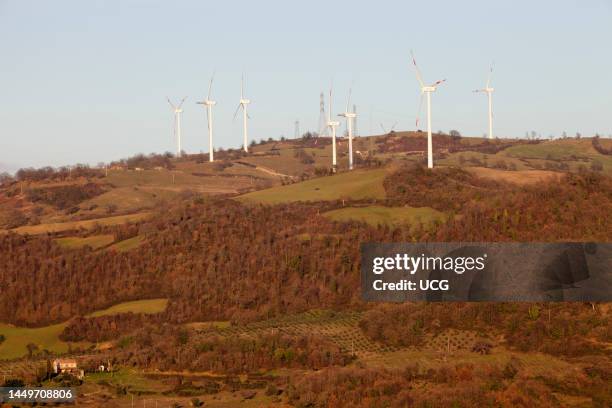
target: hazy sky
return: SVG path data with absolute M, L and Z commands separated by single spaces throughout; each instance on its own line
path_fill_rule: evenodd
M 413 129 L 420 94 L 408 53 L 413 48 L 426 81 L 448 78 L 433 96 L 433 130 L 457 129 L 465 135 L 482 135 L 486 130 L 486 96 L 470 92 L 483 86 L 491 60 L 496 62 L 493 79 L 495 128 L 498 136 L 518 137 L 533 129 L 542 135 L 612 133 L 612 0 L 470 1 L 232 1 L 56 1 L 0 0 L 0 171 L 6 168 L 106 161 L 138 153 L 174 151 L 171 129 L 173 117 L 165 98 L 188 97 L 184 107 L 183 146 L 188 152 L 207 151 L 204 109 L 194 103 L 203 97 L 213 70 L 217 71 L 214 87 L 216 144 L 238 147 L 241 142 L 241 122 L 231 120 L 239 98 L 241 72 L 246 72 L 246 96 L 252 99 L 250 133 L 254 139 L 294 135 L 294 121 L 299 118 L 302 131 L 318 129 L 320 91 L 328 89 L 333 76 L 335 92 L 334 114 L 345 108 L 348 89 L 353 82 L 353 99 L 359 112 L 358 126 L 360 134 L 380 133 L 380 122 L 388 128 L 398 120 L 397 130 Z

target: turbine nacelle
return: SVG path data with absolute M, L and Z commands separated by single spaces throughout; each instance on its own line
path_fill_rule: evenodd
M 421 87 L 421 93 L 431 92 L 435 92 L 436 90 L 436 86 L 425 86 Z
M 212 100 L 206 100 L 197 102 L 195 103 L 203 105 L 208 106 L 212 106 L 216 105 L 217 102 Z
M 327 123 L 329 127 L 336 127 L 340 125 L 340 122 L 336 121 L 328 121 L 328 123 Z
M 348 118 L 356 118 L 357 116 L 358 115 L 352 112 L 346 112 L 344 113 L 338 114 L 338 116 Z
M 246 105 L 251 103 L 252 102 L 248 99 L 241 98 L 239 103 L 242 105 Z

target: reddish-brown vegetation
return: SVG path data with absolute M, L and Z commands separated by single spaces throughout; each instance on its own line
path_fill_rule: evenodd
M 380 305 L 366 313 L 359 325 L 365 334 L 374 340 L 394 346 L 422 345 L 426 334 L 437 334 L 447 329 L 473 330 L 488 336 L 503 336 L 508 346 L 521 351 L 538 351 L 555 355 L 578 356 L 605 353 L 605 343 L 612 342 L 612 322 L 607 315 L 600 314 L 581 303 L 539 303 L 454 303 L 450 305 L 442 303 L 409 303 L 394 305 Z
M 245 337 L 241 336 L 225 337 L 198 334 L 188 330 L 168 325 L 156 325 L 143 328 L 129 337 L 123 338 L 119 343 L 120 348 L 115 354 L 115 361 L 123 365 L 136 366 L 149 369 L 207 371 L 221 373 L 242 373 L 283 367 L 288 368 L 301 368 L 318 369 L 333 365 L 345 365 L 351 361 L 351 357 L 340 350 L 338 346 L 313 336 L 288 336 L 280 334 L 260 334 L 253 337 Z

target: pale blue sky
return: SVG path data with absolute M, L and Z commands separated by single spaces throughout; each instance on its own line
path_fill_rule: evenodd
M 397 130 L 413 129 L 419 95 L 408 52 L 413 49 L 427 82 L 448 78 L 433 97 L 433 130 L 459 129 L 465 135 L 482 135 L 486 130 L 486 97 L 470 91 L 483 86 L 490 61 L 496 61 L 493 79 L 496 135 L 518 138 L 531 129 L 543 134 L 612 134 L 612 0 L 472 1 L 230 1 L 62 1 L 0 0 L 0 168 L 106 161 L 138 153 L 175 151 L 171 135 L 172 115 L 164 97 L 176 99 L 186 95 L 183 138 L 187 152 L 207 151 L 204 110 L 194 103 L 204 95 L 211 72 L 217 70 L 214 88 L 217 145 L 239 147 L 241 140 L 240 120 L 231 121 L 239 96 L 241 71 L 247 74 L 246 96 L 252 99 L 250 133 L 255 139 L 293 135 L 295 119 L 300 119 L 302 131 L 318 129 L 319 95 L 334 77 L 336 95 L 334 113 L 343 110 L 349 86 L 353 82 L 353 97 L 360 115 L 357 123 L 361 134 L 379 133 L 381 121 L 388 127 L 398 120 Z

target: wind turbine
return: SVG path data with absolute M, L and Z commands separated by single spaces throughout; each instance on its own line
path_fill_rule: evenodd
M 485 88 L 483 89 L 474 90 L 473 92 L 477 93 L 482 92 L 486 93 L 488 98 L 488 109 L 489 131 L 489 136 L 488 134 L 489 139 L 493 139 L 493 125 L 492 102 L 492 93 L 494 92 L 494 88 L 490 87 L 490 83 L 493 70 L 493 65 L 491 65 L 488 77 Z
M 353 170 L 353 153 L 352 144 L 353 134 L 352 127 L 354 118 L 357 116 L 355 112 L 350 112 L 349 110 L 352 88 L 350 88 L 348 98 L 346 109 L 344 113 L 339 114 L 337 115 L 346 119 L 349 143 L 348 142 L 349 154 L 349 170 Z M 331 95 L 330 97 L 330 106 L 331 104 Z
M 390 129 L 390 130 L 388 133 L 387 131 L 382 122 L 381 124 L 380 122 L 380 126 L 384 133 L 385 134 L 389 134 L 394 131 L 395 128 L 398 123 L 397 120 Z
M 213 123 L 212 108 L 216 103 L 216 101 L 210 99 L 211 95 L 212 84 L 214 79 L 214 72 L 209 83 L 208 95 L 206 99 L 195 103 L 203 105 L 206 109 L 207 113 L 208 130 L 209 142 L 209 162 L 214 162 L 213 143 Z
M 183 111 L 182 106 L 184 102 L 187 97 L 183 98 L 177 106 L 173 104 L 167 96 L 167 100 L 174 112 L 174 130 L 175 136 L 177 140 L 177 157 L 181 157 L 182 153 L 181 144 L 181 115 Z
M 438 86 L 447 80 L 445 79 L 439 80 L 429 86 L 426 86 L 423 81 L 420 71 L 416 63 L 414 55 L 411 50 L 412 60 L 415 68 L 417 79 L 420 85 L 421 89 L 421 97 L 419 107 L 419 115 L 423 100 L 423 94 L 426 94 L 427 100 L 427 129 L 428 137 L 427 141 L 428 159 L 428 168 L 433 168 L 433 153 L 432 142 L 431 119 L 431 93 L 436 91 L 437 86 Z M 416 124 L 418 128 L 419 119 L 417 114 Z
M 333 87 L 333 83 L 330 88 L 329 95 L 329 102 L 328 117 L 327 126 L 331 129 L 332 139 L 332 170 L 335 174 L 337 167 L 337 158 L 336 137 L 336 128 L 341 124 L 337 121 L 331 121 L 332 113 L 332 103 Z
M 252 102 L 248 99 L 244 98 L 244 74 L 241 80 L 241 95 L 239 103 L 234 115 L 234 121 L 237 115 L 240 108 L 242 107 L 243 111 L 243 130 L 244 140 L 243 145 L 244 151 L 248 153 L 248 136 L 247 119 L 250 118 L 247 112 L 247 106 Z

